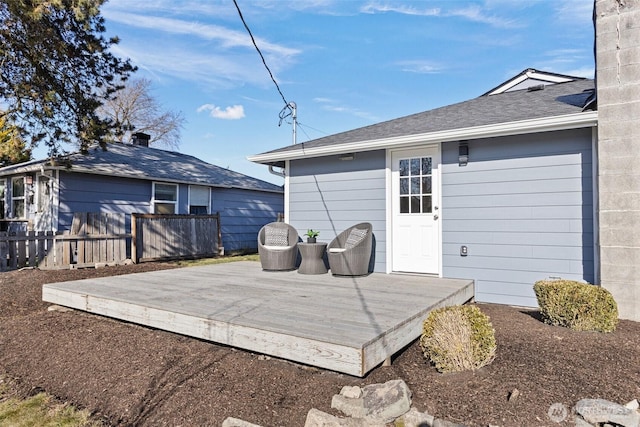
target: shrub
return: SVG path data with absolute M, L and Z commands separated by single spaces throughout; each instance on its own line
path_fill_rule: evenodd
M 602 287 L 570 280 L 544 280 L 534 283 L 534 289 L 544 322 L 553 325 L 566 327 L 580 331 L 588 331 L 611 332 L 615 330 L 618 322 L 618 312 L 617 305 L 610 292 Z
M 455 372 L 478 369 L 492 362 L 495 357 L 496 349 L 495 332 L 488 318 L 476 305 L 446 307 L 432 311 L 423 324 L 423 332 L 420 339 L 420 345 L 426 358 L 431 361 L 439 372 Z

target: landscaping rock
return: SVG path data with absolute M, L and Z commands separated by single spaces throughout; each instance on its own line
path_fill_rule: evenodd
M 435 419 L 433 425 L 433 427 L 467 427 L 463 425 L 456 423 L 441 419 Z
M 408 412 L 403 415 L 398 419 L 399 425 L 406 427 L 433 427 L 434 420 L 433 416 L 425 412 L 420 412 L 415 408 L 411 408 Z
M 379 423 L 366 418 L 340 418 L 316 409 L 312 409 L 308 412 L 304 427 L 385 427 L 385 423 Z
M 356 386 L 344 386 L 341 391 L 340 394 L 341 395 L 348 398 L 360 398 L 362 395 L 362 390 L 360 387 Z
M 635 399 L 631 401 L 624 405 L 625 407 L 634 411 L 638 411 L 640 408 L 640 404 L 637 399 Z
M 349 398 L 342 395 L 334 395 L 332 399 L 331 406 L 332 409 L 335 409 L 350 417 L 361 418 L 365 417 L 367 413 L 364 407 L 364 400 L 361 398 Z
M 607 423 L 619 425 L 625 427 L 640 427 L 640 414 L 633 410 L 619 404 L 602 399 L 582 399 L 576 404 L 575 409 L 576 413 L 580 416 L 587 422 L 596 425 L 603 423 Z
M 367 418 L 378 419 L 386 422 L 390 422 L 408 412 L 411 407 L 411 392 L 406 383 L 402 380 L 392 380 L 382 384 L 376 384 L 363 387 L 363 397 L 362 397 Z
M 411 404 L 411 393 L 406 383 L 402 380 L 394 380 L 381 384 L 376 384 L 365 386 L 360 393 L 352 388 L 343 387 L 340 394 L 333 397 L 331 407 L 340 411 L 349 417 L 360 418 L 367 418 L 375 421 L 390 422 L 409 411 Z M 362 397 L 346 397 L 349 396 L 360 396 Z
M 222 427 L 262 427 L 259 425 L 255 424 L 244 421 L 243 420 L 231 417 L 227 417 L 224 421 L 223 420 Z

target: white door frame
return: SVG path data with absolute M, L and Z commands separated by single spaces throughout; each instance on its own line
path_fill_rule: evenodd
M 442 156 L 441 143 L 436 144 L 426 144 L 386 150 L 386 164 L 385 169 L 386 191 L 386 254 L 385 271 L 388 275 L 393 272 L 393 205 L 392 164 L 393 152 L 402 151 L 416 150 L 428 148 L 436 149 L 438 167 L 437 172 L 438 176 L 436 189 L 437 191 L 433 204 L 439 207 L 439 221 L 443 221 L 442 202 Z M 439 225 L 439 256 L 437 277 L 442 277 L 442 246 L 442 224 Z

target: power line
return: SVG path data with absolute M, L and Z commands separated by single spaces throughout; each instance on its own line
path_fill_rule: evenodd
M 254 46 L 261 58 L 265 68 L 268 72 L 271 79 L 275 85 L 280 95 L 286 106 L 283 108 L 283 112 L 286 108 L 290 108 L 289 103 L 286 99 L 267 64 L 265 59 L 254 38 L 254 37 L 245 20 L 238 4 L 236 0 L 233 0 L 235 6 L 239 14 L 240 18 L 250 37 Z M 283 118 L 281 111 L 281 122 Z

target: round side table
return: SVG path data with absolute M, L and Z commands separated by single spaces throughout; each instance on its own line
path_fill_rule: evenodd
M 327 243 L 306 243 L 302 242 L 297 244 L 302 258 L 298 273 L 303 274 L 324 274 L 328 271 L 324 263 L 323 259 L 327 245 Z

